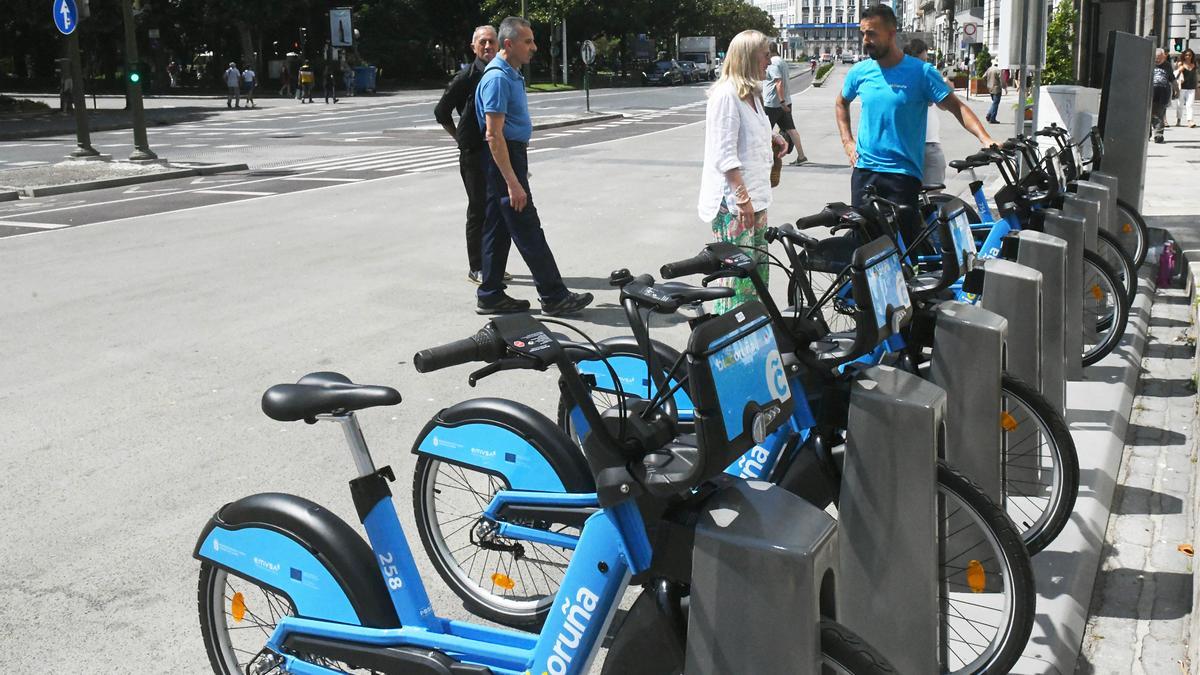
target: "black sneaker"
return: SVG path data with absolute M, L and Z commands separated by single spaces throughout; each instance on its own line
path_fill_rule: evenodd
M 486 300 L 478 299 L 476 313 L 482 315 L 516 313 L 529 311 L 531 306 L 529 301 L 513 298 L 505 294 L 500 294 L 498 297 Z
M 590 304 L 594 299 L 592 293 L 574 293 L 572 292 L 560 300 L 548 303 L 543 302 L 541 312 L 546 315 L 551 316 L 556 316 L 578 312 Z

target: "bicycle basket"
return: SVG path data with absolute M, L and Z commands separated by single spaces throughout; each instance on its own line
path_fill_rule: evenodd
M 750 301 L 699 325 L 691 335 L 687 351 L 688 377 L 695 410 L 696 436 L 704 464 L 697 480 L 704 480 L 717 474 L 784 423 L 792 413 L 794 403 L 769 317 L 762 302 Z

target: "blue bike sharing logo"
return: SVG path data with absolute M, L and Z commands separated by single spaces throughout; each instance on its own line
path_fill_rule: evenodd
M 790 389 L 788 385 L 786 372 L 782 363 L 781 355 L 777 349 L 773 349 L 766 357 L 766 380 L 771 397 L 779 401 L 787 401 L 790 397 Z

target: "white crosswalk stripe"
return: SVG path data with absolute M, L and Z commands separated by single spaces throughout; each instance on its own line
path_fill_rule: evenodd
M 457 166 L 459 153 L 454 145 L 439 145 L 437 146 L 419 146 L 333 158 L 301 162 L 280 167 L 281 169 L 308 172 L 342 171 L 353 172 L 379 172 L 388 173 L 404 171 L 425 171 L 452 166 Z

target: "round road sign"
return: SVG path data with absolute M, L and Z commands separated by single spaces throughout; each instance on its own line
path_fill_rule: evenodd
M 581 58 L 585 64 L 590 65 L 594 63 L 596 52 L 596 48 L 594 44 L 591 40 L 585 40 L 581 46 Z
M 965 23 L 962 29 L 964 34 L 970 36 L 975 35 L 977 31 L 977 25 L 973 23 Z

